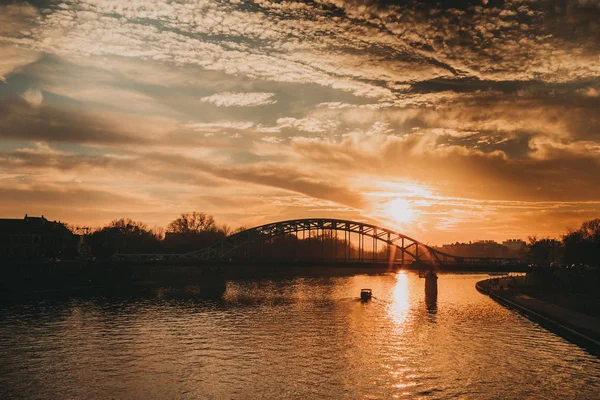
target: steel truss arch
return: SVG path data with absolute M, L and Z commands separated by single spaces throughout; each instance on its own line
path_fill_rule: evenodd
M 344 231 L 350 234 L 359 234 L 359 240 L 369 237 L 393 247 L 402 252 L 402 255 L 406 254 L 416 261 L 426 261 L 434 263 L 464 262 L 464 258 L 442 252 L 399 232 L 367 223 L 339 219 L 314 218 L 310 219 L 299 219 L 276 222 L 263 225 L 248 229 L 229 236 L 202 249 L 188 253 L 178 254 L 117 254 L 112 258 L 117 261 L 204 261 L 223 260 L 237 250 L 255 242 L 264 241 L 280 236 L 295 234 L 305 231 Z

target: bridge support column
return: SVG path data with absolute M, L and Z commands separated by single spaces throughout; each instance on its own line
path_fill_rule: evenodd
M 373 252 L 373 259 L 376 263 L 377 261 L 377 250 L 376 252 L 377 246 L 377 240 L 374 236 L 373 238 L 373 244 L 372 248 Z M 375 229 L 375 231 L 375 236 L 377 233 Z
M 337 254 L 338 236 L 338 232 L 336 228 L 335 232 L 334 247 L 334 253 L 333 255 L 334 261 L 337 260 Z
M 333 230 L 334 229 L 330 228 L 330 237 L 332 253 L 331 256 L 335 262 L 334 244 Z
M 361 225 L 360 229 L 359 238 L 359 259 L 362 264 L 364 261 L 364 239 L 363 228 Z
M 403 237 L 402 239 L 402 249 L 401 260 L 401 264 L 404 265 L 405 263 L 405 242 Z
M 311 231 L 311 227 L 309 222 L 308 229 L 308 253 L 311 258 L 312 256 L 312 244 Z
M 419 259 L 419 250 L 418 243 L 415 243 L 415 252 L 416 260 L 418 263 Z
M 325 261 L 325 231 L 323 228 L 323 226 L 321 226 L 321 260 L 324 261 Z M 318 232 L 319 232 L 318 228 L 317 231 Z
M 345 229 L 344 234 L 344 261 L 347 262 L 348 260 L 348 246 L 347 241 L 348 243 L 347 237 L 348 233 Z
M 387 255 L 388 263 L 393 263 L 393 260 L 391 260 L 391 243 L 390 236 L 391 236 L 389 232 L 387 234 L 387 243 L 388 249 L 387 247 L 388 253 Z

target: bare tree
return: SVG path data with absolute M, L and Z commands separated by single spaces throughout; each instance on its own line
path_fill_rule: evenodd
M 160 241 L 164 240 L 166 231 L 164 227 L 155 226 L 151 231 L 154 236 Z
M 113 220 L 108 226 L 108 228 L 113 229 L 121 233 L 132 234 L 146 234 L 148 231 L 148 227 L 144 223 L 127 218 L 122 218 L 117 220 Z
M 195 234 L 203 232 L 213 232 L 217 231 L 217 226 L 214 220 L 213 216 L 207 214 L 203 212 L 194 212 L 190 213 L 183 213 L 180 217 L 169 223 L 167 231 L 171 233 L 190 234 Z
M 592 220 L 589 220 L 583 223 L 580 229 L 582 236 L 587 240 L 600 241 L 600 219 L 596 219 Z
M 248 229 L 247 226 L 241 226 L 232 231 L 232 234 L 236 234 L 246 230 Z
M 218 228 L 218 231 L 222 233 L 224 236 L 228 236 L 232 234 L 233 232 L 233 230 L 230 225 L 224 224 Z

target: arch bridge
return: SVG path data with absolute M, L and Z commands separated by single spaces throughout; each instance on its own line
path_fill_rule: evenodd
M 299 239 L 319 238 L 322 254 L 324 254 L 327 240 L 331 242 L 331 247 L 334 260 L 344 262 L 397 262 L 403 264 L 410 262 L 419 262 L 433 264 L 480 264 L 501 263 L 504 259 L 461 257 L 442 252 L 412 238 L 393 230 L 366 223 L 347 220 L 319 218 L 299 219 L 276 222 L 255 227 L 231 235 L 206 247 L 193 252 L 178 254 L 115 254 L 112 260 L 127 262 L 162 261 L 228 261 L 240 257 L 240 253 L 245 253 L 248 257 L 248 247 L 254 244 L 264 245 L 264 243 L 276 238 L 292 235 Z M 388 253 L 385 259 L 379 260 L 378 244 L 384 244 Z M 372 240 L 371 257 L 366 259 L 365 240 Z M 341 236 L 343 231 L 343 243 Z

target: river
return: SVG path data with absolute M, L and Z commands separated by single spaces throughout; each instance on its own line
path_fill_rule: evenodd
M 173 296 L 162 291 L 155 296 L 85 298 L 0 305 L 0 399 L 294 399 L 298 398 L 359 399 L 426 398 L 504 399 L 517 398 L 556 399 L 600 399 L 600 360 L 517 313 L 503 307 L 475 290 L 475 283 L 488 275 L 474 274 L 441 274 L 437 299 L 425 299 L 423 279 L 411 271 L 391 275 L 230 281 L 222 300 L 204 300 L 191 296 Z M 357 300 L 362 287 L 373 289 L 374 299 L 366 304 Z

